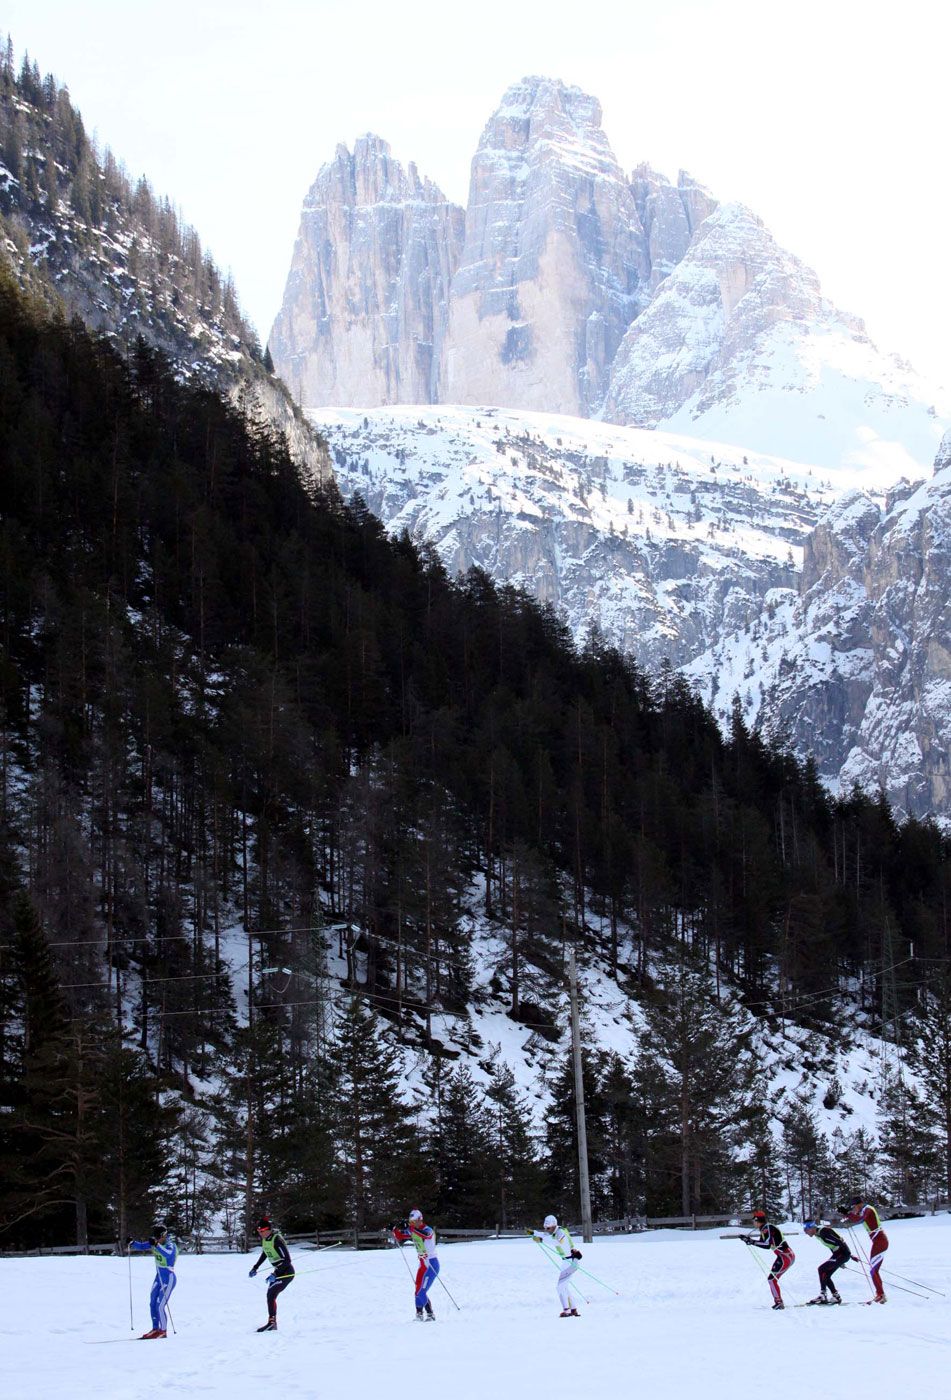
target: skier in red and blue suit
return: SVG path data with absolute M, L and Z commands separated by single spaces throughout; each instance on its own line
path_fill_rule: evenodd
M 158 1339 L 167 1337 L 167 1303 L 176 1284 L 175 1264 L 177 1257 L 177 1247 L 168 1234 L 167 1227 L 158 1224 L 147 1241 L 127 1240 L 129 1250 L 140 1252 L 150 1251 L 156 1263 L 156 1272 L 150 1296 L 150 1306 L 152 1329 L 144 1334 L 141 1339 Z
M 404 1224 L 393 1227 L 393 1234 L 399 1244 L 412 1242 L 417 1251 L 419 1263 L 415 1281 L 415 1300 L 417 1321 L 436 1320 L 428 1294 L 439 1272 L 439 1263 L 436 1251 L 436 1237 L 434 1229 L 424 1222 L 421 1210 L 413 1209 Z

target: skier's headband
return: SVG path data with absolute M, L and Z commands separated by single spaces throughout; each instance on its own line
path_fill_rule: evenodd
M 817 1223 L 813 1220 L 805 1220 L 803 1223 L 803 1229 L 807 1231 L 813 1229 L 817 1229 Z
M 256 1228 L 258 1233 L 263 1233 L 270 1232 L 273 1228 L 272 1222 L 264 1220 L 266 1221 L 260 1221 Z

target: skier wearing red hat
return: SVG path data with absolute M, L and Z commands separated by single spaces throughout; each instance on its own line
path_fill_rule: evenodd
M 791 1266 L 795 1261 L 794 1252 L 786 1241 L 779 1227 L 768 1222 L 766 1213 L 762 1210 L 756 1210 L 752 1212 L 754 1224 L 759 1232 L 741 1237 L 748 1246 L 774 1251 L 775 1257 L 768 1275 L 768 1281 L 773 1300 L 773 1310 L 781 1310 L 785 1307 L 778 1280 Z

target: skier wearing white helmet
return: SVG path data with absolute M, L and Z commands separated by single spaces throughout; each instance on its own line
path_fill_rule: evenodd
M 418 1268 L 415 1283 L 415 1299 L 417 1320 L 435 1320 L 434 1310 L 428 1296 L 430 1289 L 439 1273 L 439 1262 L 436 1251 L 436 1235 L 433 1227 L 424 1221 L 423 1214 L 419 1209 L 413 1209 L 407 1220 L 392 1228 L 392 1233 L 400 1245 L 411 1242 L 417 1250 Z
M 569 1231 L 559 1224 L 555 1215 L 547 1215 L 543 1223 L 543 1233 L 536 1230 L 531 1232 L 534 1239 L 540 1244 L 557 1252 L 564 1265 L 559 1274 L 557 1285 L 558 1296 L 562 1307 L 561 1317 L 580 1317 L 570 1286 L 570 1278 L 576 1271 L 582 1255 L 574 1246 Z

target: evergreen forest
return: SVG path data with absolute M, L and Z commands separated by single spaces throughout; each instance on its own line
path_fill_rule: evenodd
M 583 978 L 607 978 L 639 1019 L 636 1054 L 604 1050 L 585 1011 L 584 1071 L 595 1216 L 610 1219 L 788 1203 L 816 1211 L 842 1191 L 872 1186 L 895 1203 L 951 1195 L 951 848 L 936 824 L 896 820 L 876 795 L 831 799 L 811 767 L 747 730 L 737 712 L 728 737 L 672 669 L 650 679 L 593 632 L 579 648 L 554 612 L 477 572 L 453 581 L 431 550 L 388 537 L 367 510 L 305 480 L 276 432 L 182 375 L 143 342 L 127 357 L 0 274 L 0 1249 L 122 1238 L 160 1212 L 184 1239 L 224 1233 L 239 1242 L 262 1207 L 291 1229 L 376 1229 L 420 1202 L 437 1224 L 536 1224 L 539 1211 L 578 1212 L 573 1080 L 566 1045 L 565 957 L 573 949 Z M 791 1024 L 834 1042 L 860 1027 L 894 1047 L 895 1071 L 880 1088 L 880 1133 L 826 1133 L 805 1105 L 774 1112 L 763 1048 Z M 538 1092 L 529 1090 L 473 1020 L 486 1005 L 548 1052 Z

